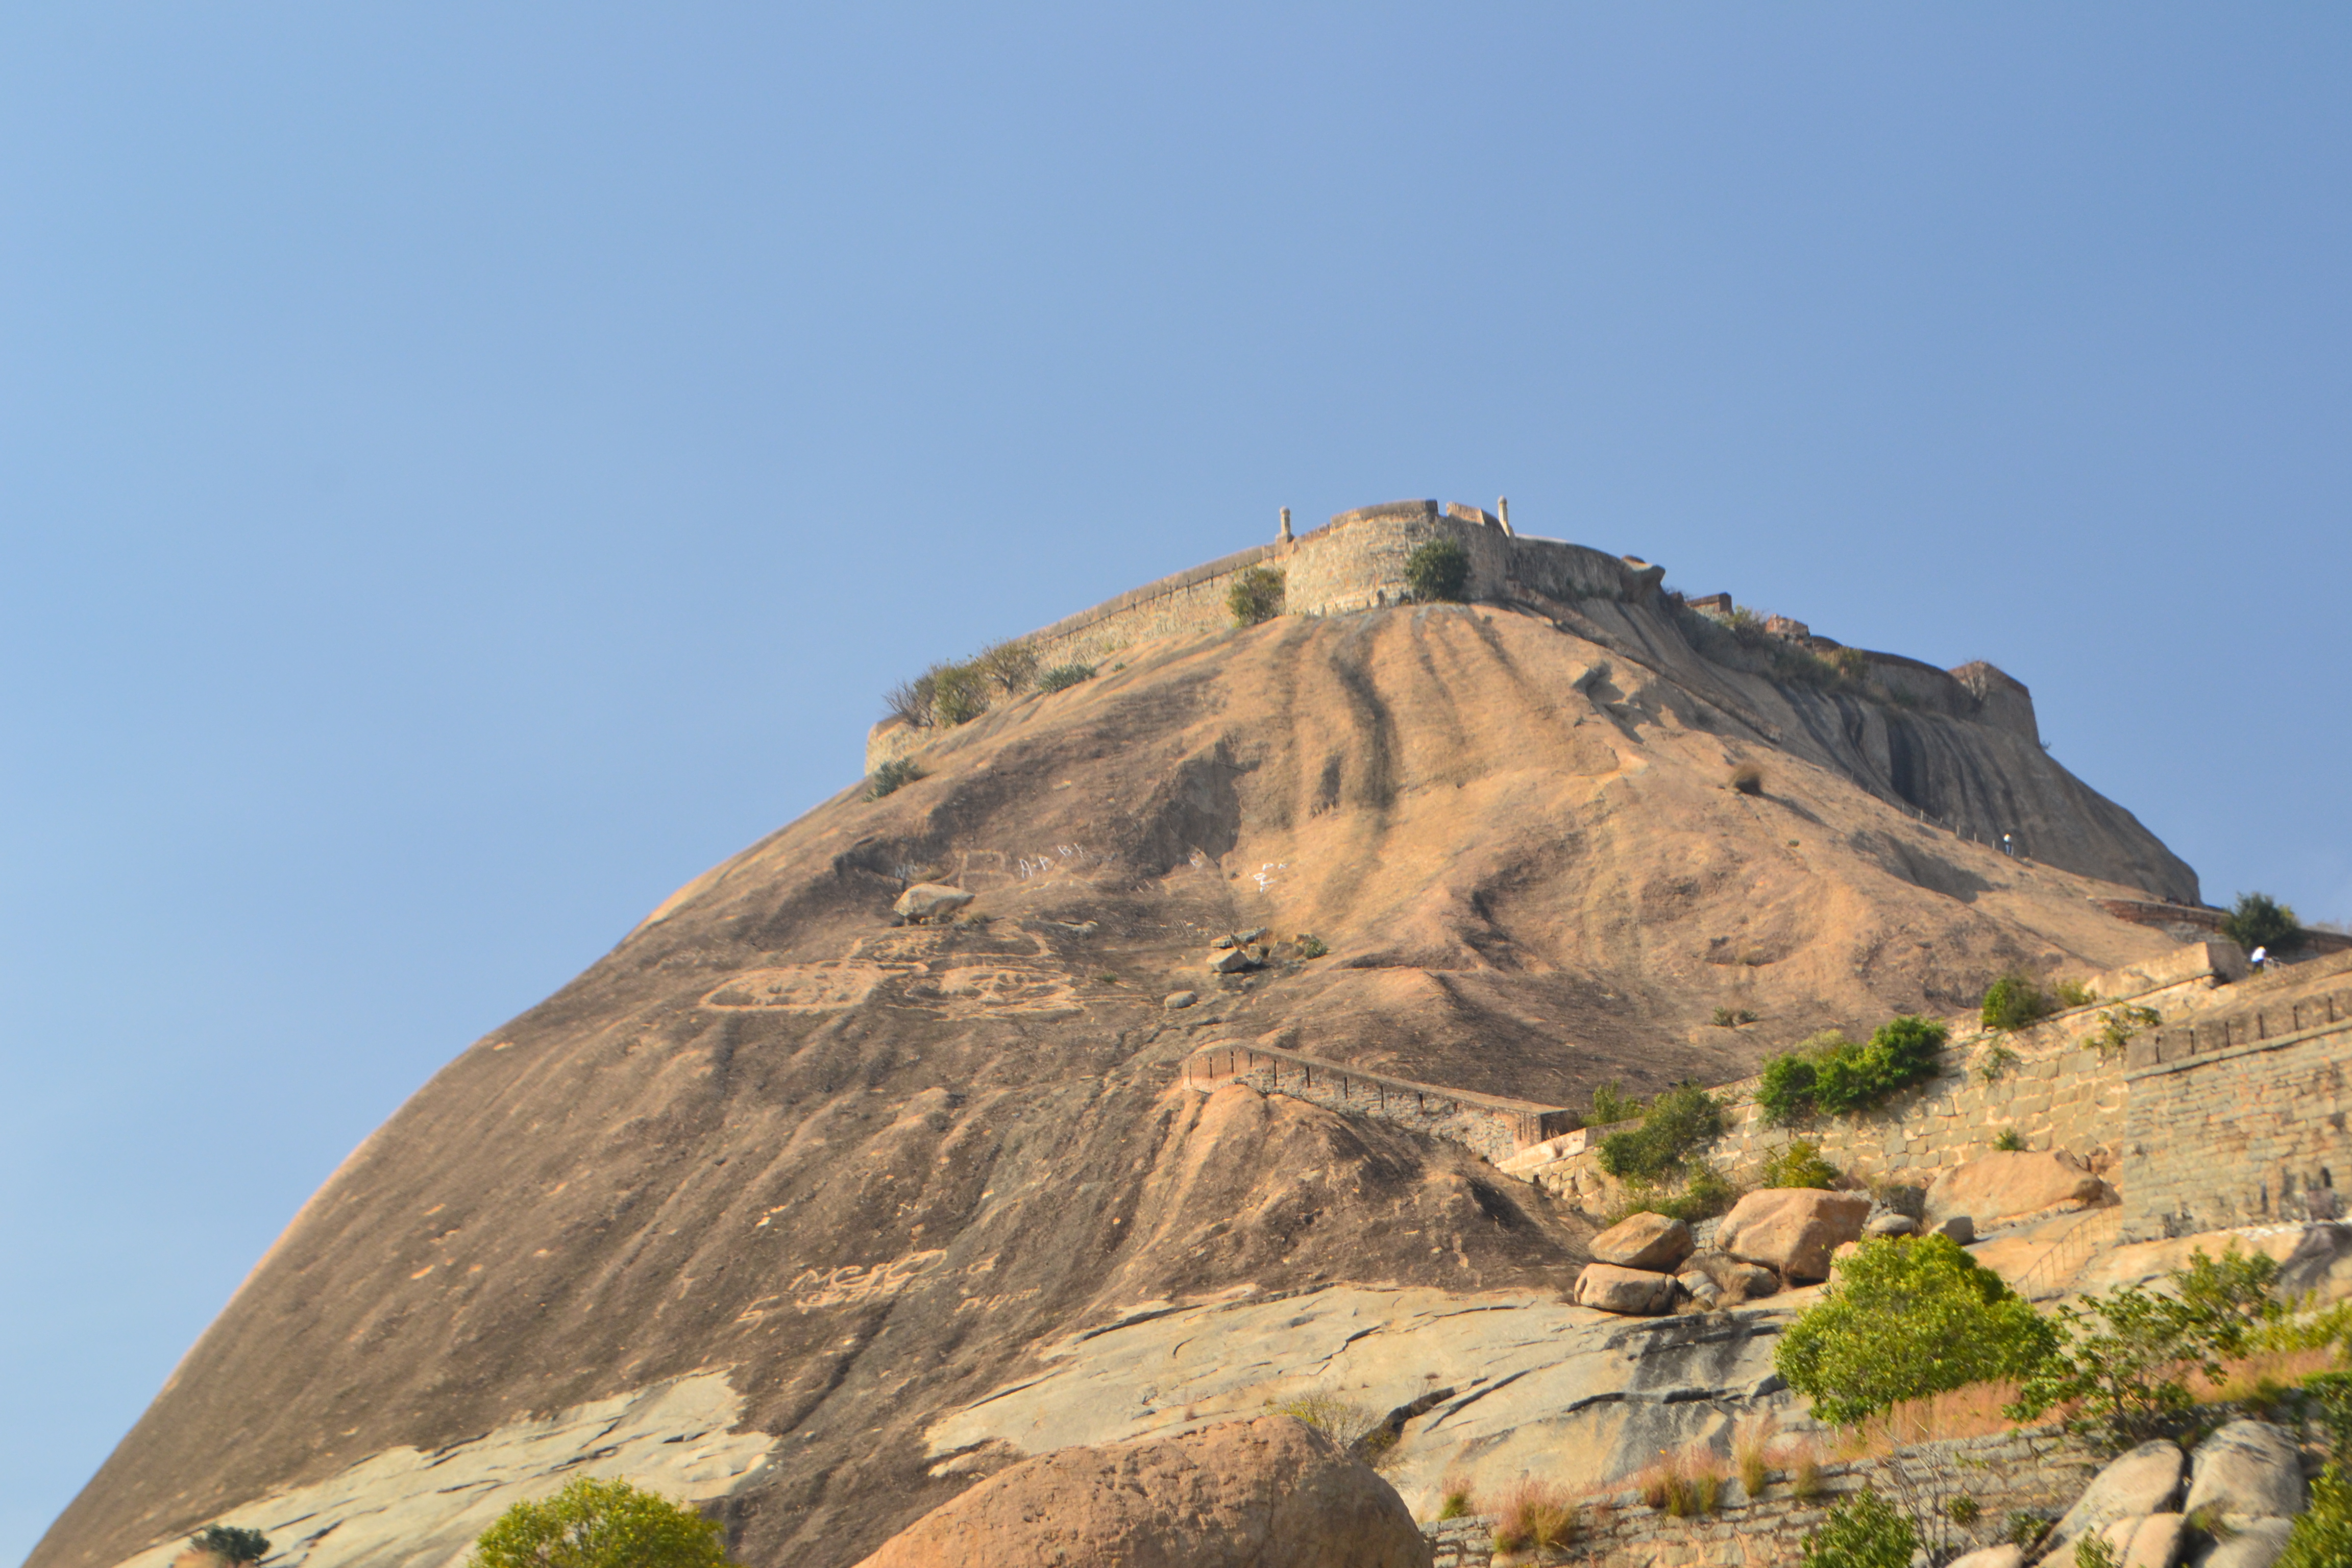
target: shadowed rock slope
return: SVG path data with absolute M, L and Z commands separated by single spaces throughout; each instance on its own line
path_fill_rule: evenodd
M 1719 1081 L 1813 1029 L 1965 1003 L 2005 965 L 2084 972 L 2153 957 L 2169 944 L 2087 902 L 2089 894 L 2194 888 L 2194 877 L 2133 821 L 2013 735 L 1958 719 L 1913 717 L 1942 788 L 2033 821 L 2077 869 L 2017 861 L 1916 820 L 1875 794 L 1866 703 L 1708 666 L 1659 619 L 1617 606 L 1585 637 L 1528 614 L 1446 605 L 1302 621 L 1132 650 L 1123 668 L 944 734 L 922 757 L 930 775 L 877 803 L 848 791 L 688 887 L 562 993 L 465 1051 L 362 1146 L 310 1202 L 32 1558 L 33 1568 L 105 1568 L 234 1510 L 405 1446 L 423 1453 L 691 1373 L 721 1373 L 743 1401 L 737 1432 L 769 1447 L 724 1498 L 737 1552 L 749 1564 L 846 1564 L 1020 1451 L 1006 1445 L 936 1467 L 925 1431 L 1035 1366 L 1034 1348 L 1170 1300 L 1350 1282 L 1480 1292 L 1558 1290 L 1582 1259 L 1583 1223 L 1456 1147 L 1237 1089 L 1207 1099 L 1176 1081 L 1180 1060 L 1208 1039 L 1258 1038 L 1421 1079 L 1567 1104 L 1606 1078 L 1645 1090 L 1688 1075 Z M 1258 926 L 1321 937 L 1328 957 L 1220 980 L 1203 967 L 1213 934 Z M 953 924 L 895 925 L 891 901 L 916 879 L 958 882 L 978 898 Z M 317 1523 L 310 1563 L 395 1560 L 343 1554 Z M 1761 1015 L 1737 1033 L 1707 1023 L 1719 1005 Z M 1761 795 L 1727 787 L 1738 762 L 1762 767 Z

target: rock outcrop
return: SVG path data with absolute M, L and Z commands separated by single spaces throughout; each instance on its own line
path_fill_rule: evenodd
M 346 1161 L 302 1211 L 31 1558 L 31 1568 L 112 1568 L 268 1497 L 342 1498 L 305 1528 L 347 1542 L 381 1499 L 333 1490 L 445 1449 L 698 1375 L 724 1380 L 756 1460 L 698 1470 L 677 1489 L 724 1510 L 735 1553 L 754 1568 L 840 1568 L 1070 1426 L 1007 1390 L 1061 1385 L 1052 1352 L 1139 1316 L 1343 1290 L 1430 1290 L 1448 1303 L 1414 1319 L 1432 1344 L 1501 1295 L 1574 1317 L 1594 1365 L 1549 1374 L 1586 1401 L 1573 1424 L 1546 1424 L 1538 1377 L 1399 1419 L 1432 1484 L 1464 1432 L 1487 1455 L 1606 1478 L 1689 1439 L 1770 1376 L 1763 1330 L 1696 1316 L 1599 1321 L 1561 1301 L 1591 1226 L 1459 1146 L 1233 1085 L 1200 1093 L 1179 1068 L 1204 1042 L 1263 1040 L 1405 1079 L 1565 1106 L 1612 1078 L 1633 1092 L 1737 1077 L 1813 1030 L 1963 1005 L 2011 963 L 2099 970 L 2157 958 L 2168 939 L 2104 912 L 2093 897 L 2195 889 L 2186 867 L 2010 729 L 1707 660 L 1654 606 L 1592 599 L 1544 613 L 1421 605 L 1133 647 L 1091 681 L 928 738 L 919 778 L 875 801 L 860 784 L 689 884 L 558 994 L 466 1048 Z M 1180 1423 L 1157 1365 L 1074 1441 L 1122 1440 Z M 1388 1412 L 1482 1373 L 1401 1348 L 1367 1399 Z M 1911 815 L 1906 800 L 1956 820 L 2035 821 L 2065 853 L 2018 860 Z M 1232 976 L 1202 973 L 1214 938 L 1259 927 L 1329 946 Z M 402 1491 L 412 1534 L 445 1541 L 473 1500 Z M 1286 1376 L 1241 1367 L 1230 1415 L 1296 1390 Z M 972 895 L 961 909 L 893 914 L 911 885 Z M 1754 1247 L 1804 1276 L 1833 1239 Z M 1727 786 L 1735 763 L 1769 762 L 1761 795 Z M 1769 1023 L 1725 1031 L 1711 1016 L 1736 1005 Z M 1609 1335 L 1640 1336 L 1643 1357 L 1602 1352 Z M 323 1545 L 339 1568 L 394 1562 Z
M 1071 1447 L 1017 1464 L 922 1517 L 863 1561 L 864 1568 L 1429 1568 L 1432 1550 L 1395 1491 L 1367 1466 L 1344 1455 L 1324 1435 L 1286 1415 L 1215 1426 L 1185 1436 L 1098 1447 Z
M 1594 1262 L 1580 1274 L 1574 1291 L 1577 1304 L 1620 1315 L 1652 1316 L 1670 1311 L 1676 1299 L 1678 1285 L 1673 1275 Z
M 1931 1224 L 1967 1215 L 1978 1229 L 2062 1206 L 2086 1206 L 2112 1199 L 2110 1189 L 2080 1159 L 2063 1151 L 1988 1152 L 1942 1173 L 1927 1189 L 1926 1216 Z
M 1629 1269 L 1672 1273 L 1691 1255 L 1695 1245 L 1689 1226 L 1681 1220 L 1649 1213 L 1634 1215 L 1593 1237 L 1588 1245 L 1591 1255 L 1598 1262 Z

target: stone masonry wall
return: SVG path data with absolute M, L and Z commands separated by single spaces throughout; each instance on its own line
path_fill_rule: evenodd
M 2252 1224 L 2340 1217 L 2339 1183 L 2352 1187 L 2352 1090 L 2345 1071 L 2352 1055 L 2352 958 L 2334 956 L 2244 984 L 2229 1011 L 2210 1011 L 2135 1039 L 2127 1054 L 2128 1107 L 2120 1183 L 2126 1198 L 2123 1239 L 2142 1240 Z
M 1784 1472 L 1775 1474 L 1759 1499 L 1748 1500 L 1735 1477 L 1726 1477 L 1723 1505 L 1706 1516 L 1677 1518 L 1645 1506 L 1638 1490 L 1617 1492 L 1586 1505 L 1583 1529 L 1565 1559 L 1612 1568 L 1764 1568 L 1799 1562 L 1805 1534 L 1820 1525 L 1831 1507 L 1869 1486 L 1922 1523 L 1922 1536 L 1956 1551 L 2000 1540 L 2013 1512 L 2054 1517 L 2073 1503 L 2096 1471 L 2098 1461 L 2090 1452 L 2052 1430 L 2035 1430 L 1912 1446 L 1885 1458 L 1821 1467 L 1822 1492 L 1808 1501 L 1795 1498 Z M 1489 1514 L 1423 1524 L 1438 1568 L 1488 1568 L 1496 1518 Z M 1964 1494 L 1978 1505 L 1977 1522 L 1966 1531 L 1949 1523 L 1943 1509 Z
M 1106 666 L 1123 649 L 1150 638 L 1224 631 L 1234 625 L 1227 599 L 1236 575 L 1260 564 L 1284 572 L 1287 614 L 1319 616 L 1342 614 L 1408 602 L 1404 563 L 1420 544 L 1444 536 L 1462 542 L 1470 558 L 1469 600 L 1499 603 L 1534 592 L 1552 598 L 1636 595 L 1654 587 L 1662 570 L 1563 542 L 1513 537 L 1493 515 L 1465 505 L 1416 500 L 1339 513 L 1327 526 L 1291 541 L 1254 547 L 1139 587 L 1030 634 L 1043 669 L 1075 663 Z M 935 733 L 886 718 L 868 733 L 866 770 L 919 750 Z
M 2168 997 L 2206 991 L 2220 978 L 2242 969 L 2228 944 L 2193 944 L 2168 959 L 2101 976 L 2094 987 L 2104 999 L 2009 1036 L 1956 1029 L 1944 1070 L 1868 1111 L 1792 1128 L 1769 1127 L 1755 1097 L 1759 1079 L 1751 1078 L 1715 1088 L 1726 1106 L 1727 1132 L 1704 1155 L 1737 1185 L 1759 1185 L 1765 1159 L 1798 1139 L 1813 1142 L 1827 1161 L 1853 1176 L 1907 1175 L 1925 1183 L 1940 1171 L 1988 1152 L 2004 1131 L 2014 1131 L 2028 1150 L 2067 1150 L 2112 1177 L 2122 1162 L 2129 1100 L 2125 1053 L 2102 1053 L 2091 1044 L 2109 1009 L 2125 1003 L 2162 1007 Z M 1591 1212 L 1605 1212 L 1618 1202 L 1619 1188 L 1597 1165 L 1598 1143 L 1618 1127 L 1581 1129 L 1524 1151 L 1504 1167 Z
M 1344 1112 L 1389 1121 L 1428 1136 L 1455 1141 L 1497 1164 L 1519 1149 L 1566 1130 L 1577 1120 L 1565 1109 L 1423 1084 L 1358 1070 L 1287 1050 L 1254 1046 L 1222 1044 L 1206 1047 L 1187 1058 L 1182 1067 L 1184 1081 L 1203 1088 L 1228 1081 L 1242 1081 L 1266 1093 L 1279 1093 Z

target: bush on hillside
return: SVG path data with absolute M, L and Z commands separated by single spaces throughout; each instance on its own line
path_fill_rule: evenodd
M 1613 1225 L 1636 1213 L 1654 1213 L 1690 1224 L 1727 1213 L 1738 1201 L 1740 1192 L 1709 1163 L 1697 1161 L 1687 1163 L 1679 1178 L 1656 1183 L 1634 1179 L 1628 1182 L 1625 1201 L 1606 1217 Z
M 886 695 L 886 703 L 890 715 L 913 727 L 928 727 L 933 723 L 932 703 L 936 677 L 935 672 L 928 671 L 922 675 L 891 688 Z
M 1281 570 L 1255 565 L 1238 574 L 1228 592 L 1228 606 L 1237 625 L 1243 627 L 1255 626 L 1286 613 L 1286 578 Z
M 1821 1300 L 1790 1326 L 1775 1350 L 1775 1368 L 1792 1388 L 1811 1397 L 1815 1419 L 1850 1425 L 1896 1404 L 1993 1379 L 2023 1377 L 2042 1364 L 2057 1342 L 2056 1331 L 1993 1272 L 1978 1264 L 1948 1236 L 1869 1239 L 1837 1265 Z
M 2233 1240 L 2218 1260 L 2194 1250 L 2189 1265 L 2170 1274 L 2166 1294 L 2127 1285 L 2056 1310 L 2060 1344 L 2026 1382 L 2006 1414 L 2018 1420 L 2035 1419 L 2053 1407 L 2073 1406 L 2069 1427 L 2124 1447 L 2160 1434 L 2195 1403 L 2187 1383 L 2195 1373 L 2218 1381 L 2223 1358 L 2243 1353 L 2256 1331 L 2282 1320 L 2284 1309 L 2271 1295 L 2280 1265 L 2264 1254 L 2240 1254 Z
M 1602 1126 L 1634 1119 L 1643 1114 L 1645 1106 L 1639 1099 L 1623 1093 L 1620 1081 L 1610 1080 L 1595 1085 L 1591 1092 L 1592 1113 L 1590 1125 Z
M 867 800 L 878 800 L 890 795 L 905 785 L 927 776 L 922 769 L 910 757 L 885 761 L 870 776 L 866 796 Z
M 1024 639 L 1014 639 L 995 644 L 985 649 L 971 661 L 972 668 L 1008 695 L 1018 694 L 1035 679 L 1040 660 L 1036 650 Z
M 207 1553 L 233 1568 L 257 1563 L 268 1554 L 271 1543 L 259 1530 L 214 1525 L 202 1530 L 191 1538 L 191 1543 L 197 1551 Z
M 1933 1074 L 1948 1037 L 1943 1025 L 1908 1015 L 1897 1016 L 1874 1031 L 1867 1043 L 1859 1046 L 1833 1029 L 1811 1037 L 1794 1050 L 1766 1061 L 1756 1098 L 1772 1125 L 1788 1125 L 1815 1114 L 1842 1115 L 1864 1110 Z
M 1805 1568 L 1908 1568 L 1920 1545 L 1915 1525 L 1868 1487 L 1847 1501 L 1832 1507 L 1822 1524 L 1804 1538 L 1801 1561 Z
M 1737 792 L 1750 795 L 1759 795 L 1762 793 L 1763 776 L 1760 767 L 1753 763 L 1741 763 L 1734 769 L 1729 777 L 1730 785 Z
M 1598 1152 L 1598 1161 L 1609 1175 L 1654 1184 L 1682 1174 L 1687 1155 L 1721 1135 L 1724 1126 L 1721 1104 L 1695 1082 L 1687 1081 L 1658 1095 L 1643 1112 L 1641 1126 L 1605 1137 Z
M 932 706 L 934 723 L 948 728 L 968 722 L 986 713 L 989 704 L 989 679 L 976 664 L 944 664 L 934 668 Z
M 2231 912 L 2221 921 L 2221 933 L 2251 953 L 2257 946 L 2285 952 L 2302 944 L 2301 928 L 2293 909 L 2259 891 L 2241 894 L 2234 902 Z
M 1762 1166 L 1763 1187 L 1776 1189 L 1798 1188 L 1825 1190 L 1832 1188 L 1841 1174 L 1836 1168 L 1822 1157 L 1817 1145 L 1800 1139 L 1768 1155 Z
M 1049 694 L 1062 690 L 1092 679 L 1097 670 L 1096 666 L 1081 663 L 1070 663 L 1048 669 L 1036 679 L 1038 691 Z
M 1464 546 L 1453 539 L 1436 539 L 1419 545 L 1407 559 L 1404 575 L 1409 589 L 1416 602 L 1458 602 L 1463 599 L 1468 580 L 1470 559 Z
M 689 1508 L 623 1482 L 582 1478 L 544 1500 L 514 1504 L 478 1539 L 467 1568 L 721 1568 L 729 1563 L 720 1525 Z
M 2020 970 L 2012 970 L 1999 977 L 1986 992 L 1980 1009 L 1981 1026 L 1990 1030 L 2014 1030 L 2026 1027 L 2059 1010 L 2059 1002 L 2043 991 L 2038 983 Z

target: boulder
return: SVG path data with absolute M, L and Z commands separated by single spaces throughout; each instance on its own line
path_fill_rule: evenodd
M 1367 1466 L 1348 1458 L 1324 1435 L 1286 1415 L 1217 1425 L 1180 1437 L 1062 1449 L 1019 1463 L 941 1505 L 883 1544 L 859 1568 L 1030 1568 L 1047 1562 L 1062 1568 L 1430 1568 L 1432 1550 L 1397 1493 Z
M 1722 1289 L 1708 1274 L 1698 1270 L 1689 1270 L 1675 1276 L 1675 1282 L 1701 1310 L 1714 1310 L 1724 1304 L 1724 1295 Z
M 2021 1568 L 2024 1555 L 2022 1549 L 2012 1543 L 2004 1542 L 1971 1551 L 1954 1560 L 1947 1568 Z
M 1721 1223 L 1716 1243 L 1735 1258 L 1770 1267 L 1785 1279 L 1811 1281 L 1826 1279 L 1833 1249 L 1860 1237 L 1872 1205 L 1867 1194 L 1805 1189 L 1768 1189 L 1745 1195 Z
M 2195 1568 L 2272 1568 L 2284 1552 L 2294 1521 L 2285 1518 L 2241 1516 L 2225 1521 L 2233 1532 L 2229 1540 L 2218 1542 L 2194 1559 Z
M 1163 1007 L 1169 1010 L 1181 1010 L 1193 1005 L 1198 1000 L 1197 993 L 1190 990 L 1179 990 L 1167 994 L 1163 999 Z
M 1947 1236 L 1957 1244 L 1965 1247 L 1973 1243 L 1976 1238 L 1976 1229 L 1972 1215 L 1958 1215 L 1945 1218 L 1928 1228 L 1927 1234 Z
M 1907 1215 L 1892 1212 L 1884 1212 L 1873 1215 L 1864 1226 L 1866 1234 L 1875 1237 L 1896 1237 L 1915 1234 L 1919 1228 L 1917 1221 Z
M 1927 1190 L 1924 1217 L 1930 1223 L 1963 1214 L 1986 1226 L 2063 1205 L 2089 1206 L 2111 1198 L 2111 1190 L 2078 1159 L 2063 1151 L 2004 1151 L 1990 1152 L 1941 1173 Z
M 894 903 L 893 911 L 911 921 L 926 921 L 954 911 L 971 902 L 975 895 L 963 889 L 939 884 L 919 883 L 908 888 Z
M 2210 1506 L 2225 1515 L 2292 1516 L 2303 1512 L 2308 1500 L 2298 1445 L 2280 1428 L 2263 1422 L 2242 1419 L 2229 1422 L 2198 1446 L 2192 1458 L 2193 1476 L 2185 1509 L 2188 1512 Z
M 1579 1305 L 1623 1315 L 1657 1316 L 1671 1310 L 1678 1286 L 1671 1275 L 1599 1263 L 1588 1265 L 1578 1277 L 1574 1299 Z
M 2054 1557 L 2063 1564 L 2074 1562 L 2069 1543 L 2087 1533 L 2102 1530 L 2119 1520 L 2137 1519 L 2168 1510 L 2177 1499 L 2186 1462 L 2179 1447 L 2160 1438 L 2139 1445 L 2103 1468 L 2048 1536 L 2044 1559 Z
M 1234 974 L 1265 967 L 1266 960 L 1265 949 L 1260 948 L 1234 947 L 1218 953 L 1209 961 L 1208 966 L 1212 973 L 1219 974 Z
M 1774 1295 L 1780 1288 L 1780 1277 L 1770 1269 L 1755 1264 L 1736 1263 L 1728 1272 L 1729 1277 L 1721 1282 L 1727 1292 L 1736 1289 L 1742 1299 L 1754 1299 Z
M 1639 1213 L 1600 1233 L 1589 1243 L 1591 1255 L 1596 1261 L 1633 1269 L 1672 1273 L 1695 1249 L 1690 1227 L 1681 1220 L 1658 1215 Z
M 2184 1542 L 2185 1517 L 2178 1512 L 2164 1512 L 2117 1521 L 2104 1527 L 2100 1533 L 2114 1549 L 2118 1568 L 2173 1568 Z

